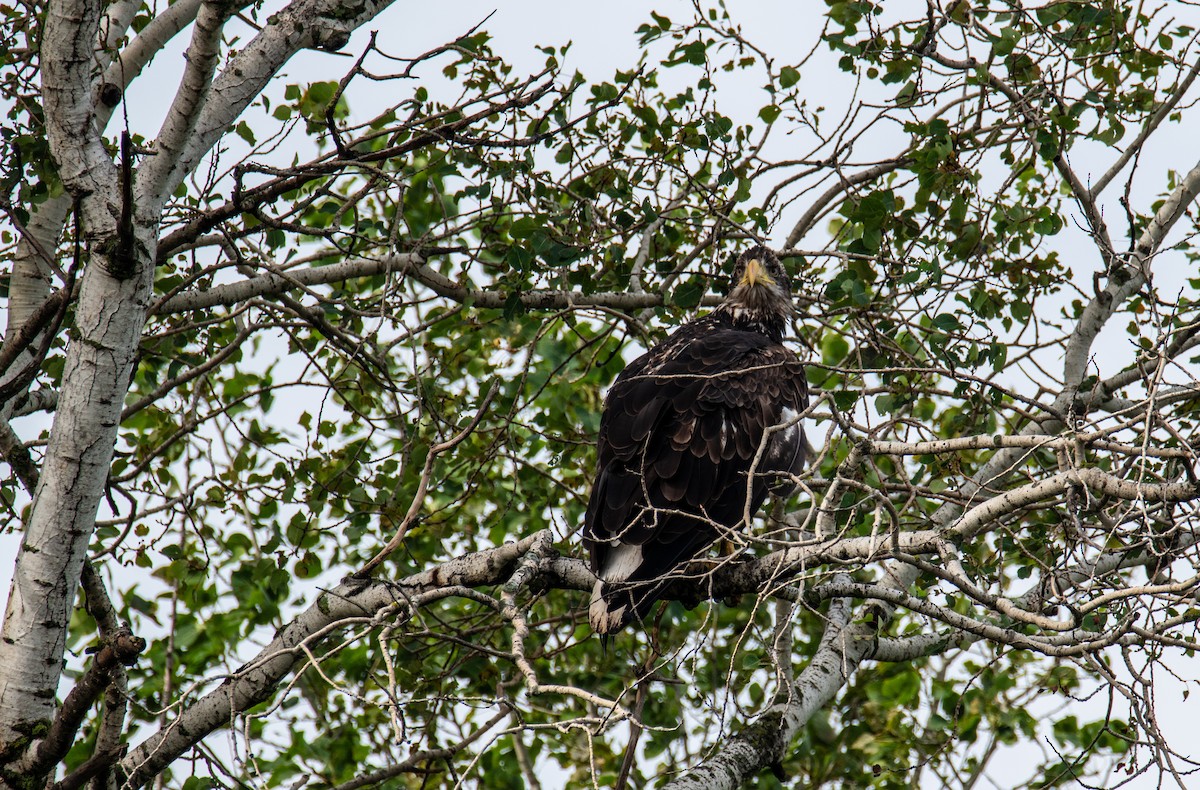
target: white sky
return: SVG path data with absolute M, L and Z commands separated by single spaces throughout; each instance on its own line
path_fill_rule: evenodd
M 691 3 L 676 0 L 648 5 L 640 2 L 580 3 L 518 1 L 503 3 L 462 0 L 452 3 L 398 3 L 357 34 L 344 51 L 360 53 L 370 30 L 380 30 L 379 46 L 394 55 L 413 56 L 449 41 L 492 13 L 484 27 L 493 35 L 492 47 L 520 73 L 540 70 L 546 56 L 534 47 L 574 42 L 565 64 L 567 74 L 576 69 L 592 80 L 607 80 L 616 69 L 629 69 L 640 57 L 634 29 L 647 20 L 650 7 L 679 22 L 692 15 Z M 754 1 L 728 3 L 732 14 L 748 38 L 784 63 L 799 59 L 811 49 L 820 21 L 814 4 Z M 162 54 L 128 93 L 127 104 L 132 128 L 152 137 L 181 71 L 184 36 L 173 49 Z M 1147 149 L 1141 160 L 1142 177 L 1135 182 L 1132 198 L 1135 205 L 1145 205 L 1164 188 L 1166 169 L 1188 170 L 1200 155 L 1192 127 L 1163 129 L 1159 143 Z M 847 76 L 833 68 L 832 59 L 821 51 L 808 69 L 801 71 L 801 86 L 810 103 L 830 106 L 830 118 L 840 117 L 833 108 L 846 105 L 852 86 Z M 1158 675 L 1158 709 L 1160 723 L 1175 747 L 1187 751 L 1194 738 L 1191 720 L 1181 698 L 1184 687 L 1179 680 L 1162 671 Z M 335 78 L 351 66 L 352 59 L 319 52 L 306 52 L 297 57 L 269 92 L 279 98 L 286 83 Z M 1019 786 L 1041 753 L 1031 744 L 1006 749 L 993 763 L 988 775 L 999 787 Z M 718 109 L 738 121 L 753 119 L 766 96 L 748 85 L 717 95 Z M 1076 149 L 1072 163 L 1082 175 L 1100 175 L 1115 155 L 1110 148 Z M 1115 322 L 1096 345 L 1116 353 L 1102 363 L 1110 374 L 1125 363 L 1121 351 L 1127 345 L 1122 322 Z M 8 591 L 18 536 L 0 535 L 0 589 Z M 802 200 L 779 218 L 772 241 L 778 247 L 805 206 Z M 1090 251 L 1080 260 L 1067 260 L 1083 285 L 1088 286 L 1097 261 L 1087 259 Z M 1200 664 L 1175 655 L 1167 662 L 1183 679 L 1194 680 Z M 1106 701 L 1097 699 L 1080 706 L 1080 718 L 1102 716 Z M 1115 187 L 1106 194 L 1106 215 L 1120 218 L 1124 212 L 1115 202 L 1121 191 Z M 1175 260 L 1160 275 L 1181 283 L 1188 271 Z M 369 116 L 372 110 L 369 91 L 356 98 L 354 108 Z M 878 157 L 893 156 L 898 147 L 880 138 Z M 1159 776 L 1147 774 L 1130 787 L 1157 787 Z M 22 421 L 19 428 L 25 436 L 36 432 L 39 418 Z M 377 106 L 390 103 L 395 97 L 381 94 Z M 859 151 L 860 158 L 869 158 L 871 151 Z

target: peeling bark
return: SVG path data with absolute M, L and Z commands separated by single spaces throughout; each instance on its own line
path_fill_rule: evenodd
M 102 8 L 97 0 L 51 3 L 43 39 L 42 76 L 48 140 L 64 186 L 80 205 L 83 230 L 90 254 L 83 278 L 55 418 L 39 482 L 26 523 L 0 639 L 0 666 L 7 668 L 0 682 L 0 756 L 27 750 L 53 719 L 69 620 L 113 454 L 120 417 L 153 286 L 153 260 L 161 208 L 168 196 L 287 60 L 302 48 L 331 44 L 377 14 L 387 3 L 363 3 L 351 10 L 327 0 L 297 2 L 280 12 L 207 89 L 216 61 L 212 57 L 191 72 L 164 130 L 178 148 L 153 160 L 137 174 L 132 239 L 122 241 L 119 223 L 132 207 L 122 205 L 119 173 L 103 143 L 94 92 L 99 42 L 112 38 L 112 30 L 101 30 Z M 24 314 L 35 311 L 49 288 L 42 246 L 53 247 L 66 215 L 61 203 L 39 218 L 39 229 L 48 244 L 34 246 L 24 266 Z M 210 45 L 219 31 L 219 19 L 209 17 L 192 46 Z

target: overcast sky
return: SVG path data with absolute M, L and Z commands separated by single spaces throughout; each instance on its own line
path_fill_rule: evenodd
M 344 51 L 360 53 L 370 30 L 379 30 L 379 46 L 394 55 L 414 56 L 455 38 L 491 14 L 484 27 L 494 35 L 493 48 L 521 73 L 539 71 L 546 57 L 534 46 L 574 42 L 565 65 L 593 80 L 608 79 L 615 70 L 633 67 L 640 55 L 634 30 L 648 18 L 649 7 L 680 22 L 693 13 L 687 2 L 631 2 L 585 3 L 458 0 L 452 3 L 398 3 L 357 34 Z M 729 3 L 734 19 L 743 26 L 745 35 L 784 63 L 799 59 L 812 48 L 820 26 L 818 17 L 808 10 L 822 7 L 817 4 L 758 1 Z M 171 50 L 161 55 L 129 92 L 126 105 L 132 129 L 152 138 L 182 70 L 185 34 Z M 1166 169 L 1188 170 L 1200 155 L 1193 126 L 1165 130 L 1162 141 L 1141 157 L 1144 176 L 1136 181 L 1132 194 L 1135 204 L 1145 205 L 1164 189 Z M 845 105 L 854 86 L 822 48 L 801 75 L 801 85 L 810 102 L 834 108 Z M 1185 751 L 1196 736 L 1181 698 L 1183 684 L 1161 672 L 1157 707 L 1161 724 L 1175 746 Z M 270 90 L 280 98 L 285 83 L 337 78 L 353 63 L 352 58 L 307 51 L 290 63 L 283 78 Z M 752 85 L 732 85 L 717 95 L 719 110 L 740 122 L 752 120 L 766 96 Z M 988 775 L 1002 787 L 1017 786 L 1027 774 L 1035 755 L 1030 744 L 1011 748 L 994 762 Z M 1103 173 L 1114 154 L 1107 148 L 1076 149 L 1071 162 L 1083 175 Z M 0 595 L 7 595 L 18 536 L 0 535 Z M 789 208 L 790 215 L 779 217 L 772 240 L 777 247 L 805 206 L 803 201 Z M 1086 253 L 1078 260 L 1068 260 L 1082 283 L 1089 283 L 1096 264 Z M 366 91 L 354 99 L 364 118 L 376 107 L 389 104 L 395 97 L 381 95 L 375 105 Z M 1197 677 L 1198 664 L 1176 656 L 1168 664 L 1188 679 Z M 1081 707 L 1080 718 L 1101 716 L 1108 700 L 1095 699 Z M 1126 343 L 1119 325 L 1100 344 L 1117 351 Z M 1188 269 L 1175 262 L 1159 275 L 1181 282 Z M 1120 217 L 1119 190 L 1112 189 L 1106 211 Z M 18 428 L 28 437 L 45 416 L 22 421 Z M 895 155 L 897 147 L 881 136 L 878 157 Z M 1158 775 L 1145 776 L 1132 787 L 1156 787 Z M 1114 369 L 1122 364 L 1119 353 L 1111 361 Z M 438 82 L 437 67 L 427 71 Z M 889 11 L 908 2 L 889 3 Z M 867 159 L 870 150 L 855 152 Z M 675 75 L 682 80 L 687 76 L 677 69 Z

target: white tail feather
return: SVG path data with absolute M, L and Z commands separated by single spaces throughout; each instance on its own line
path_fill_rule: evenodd
M 593 631 L 599 634 L 607 634 L 620 628 L 624 619 L 624 615 L 627 605 L 623 605 L 610 611 L 608 604 L 603 597 L 604 582 L 597 581 L 594 588 L 589 609 L 589 620 Z
M 613 542 L 611 551 L 606 558 L 597 575 L 606 582 L 621 582 L 625 581 L 642 565 L 643 559 L 642 545 Z

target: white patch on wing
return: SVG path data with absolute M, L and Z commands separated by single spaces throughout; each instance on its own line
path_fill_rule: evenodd
M 783 419 L 785 423 L 790 423 L 790 427 L 784 432 L 790 437 L 796 437 L 801 431 L 801 423 L 799 419 L 799 413 L 793 409 L 786 407 L 782 411 Z
M 641 566 L 643 560 L 642 545 L 618 543 L 613 544 L 611 550 L 598 574 L 599 578 L 607 582 L 622 582 L 627 580 L 631 574 Z
M 774 433 L 774 445 L 775 454 L 779 455 L 796 442 L 801 429 L 800 422 L 797 418 L 799 413 L 789 407 L 784 407 L 778 424 L 788 426 Z
M 792 466 L 800 451 L 799 446 L 801 442 L 802 430 L 798 412 L 790 407 L 783 407 L 779 424 L 788 426 L 774 433 L 767 453 L 772 462 L 772 466 L 783 471 L 789 471 L 788 467 Z

